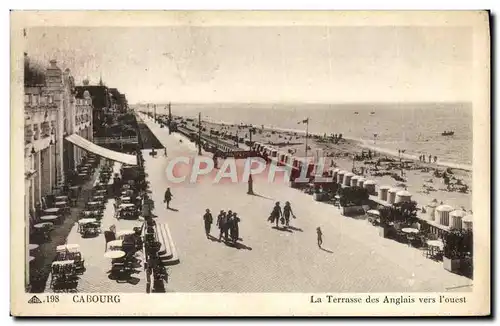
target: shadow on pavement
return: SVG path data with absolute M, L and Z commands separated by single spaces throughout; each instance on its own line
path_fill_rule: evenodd
M 304 231 L 300 228 L 295 227 L 291 226 L 288 226 L 287 228 L 292 230 L 295 231 L 303 232 Z
M 275 200 L 272 198 L 268 197 L 258 194 L 255 193 L 251 194 L 251 195 L 262 198 L 270 200 Z
M 220 241 L 219 239 L 214 237 L 215 236 L 209 235 L 208 234 L 207 239 L 208 239 L 214 242 L 220 242 Z
M 136 274 L 140 272 L 138 271 L 135 271 L 131 272 L 115 273 L 111 273 L 108 275 L 108 279 L 116 281 L 118 283 L 128 283 L 133 285 L 137 285 L 140 281 L 140 279 L 136 277 L 134 277 L 130 274 Z
M 321 250 L 326 252 L 328 253 L 332 253 L 334 252 L 327 249 L 320 247 Z
M 234 242 L 225 242 L 226 246 L 227 246 L 238 249 L 238 250 L 243 249 L 249 250 L 253 250 L 252 248 L 247 246 L 242 243 Z
M 283 227 L 279 227 L 273 226 L 272 229 L 276 229 L 277 230 L 286 232 L 293 233 L 293 231 L 289 229 Z
M 174 208 L 168 207 L 167 210 L 169 210 L 177 212 L 180 210 Z

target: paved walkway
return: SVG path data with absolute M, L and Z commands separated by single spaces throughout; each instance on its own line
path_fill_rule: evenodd
M 104 231 L 109 229 L 110 225 L 115 225 L 117 232 L 124 230 L 130 230 L 137 226 L 143 225 L 139 220 L 118 220 L 114 218 L 114 199 L 109 199 L 106 204 L 102 220 L 102 233 L 95 237 L 84 238 L 77 232 L 78 228 L 78 223 L 74 224 L 67 238 L 67 244 L 79 244 L 82 255 L 85 260 L 85 271 L 80 277 L 76 291 L 81 292 L 97 292 L 146 293 L 146 277 L 143 264 L 137 266 L 131 277 L 125 280 L 117 280 L 110 277 L 108 272 L 111 268 L 111 259 L 104 257 L 105 245 Z M 50 288 L 50 282 L 47 282 L 45 292 L 53 292 Z M 138 256 L 142 261 L 144 257 Z M 139 255 L 143 254 L 139 251 Z
M 254 179 L 254 189 L 259 196 L 246 195 L 247 183 L 240 183 L 172 185 L 167 181 L 165 170 L 168 159 L 178 156 L 196 156 L 196 146 L 186 140 L 179 142 L 179 134 L 168 135 L 168 129 L 154 126 L 152 120 L 142 117 L 168 151 L 168 158 L 161 153 L 155 158 L 145 154 L 145 166 L 156 203 L 161 203 L 165 187 L 171 186 L 174 197 L 171 206 L 176 210 L 166 210 L 164 206 L 157 204 L 156 211 L 159 222 L 168 222 L 180 259 L 180 264 L 170 267 L 170 278 L 166 291 L 175 292 L 405 292 L 447 291 L 451 290 L 470 291 L 471 280 L 448 272 L 442 268 L 442 264 L 425 258 L 419 250 L 379 236 L 377 229 L 366 221 L 343 217 L 335 206 L 313 201 L 313 197 L 279 183 L 270 184 L 261 179 Z M 220 209 L 236 211 L 242 220 L 240 224 L 240 236 L 243 240 L 239 249 L 205 238 L 202 218 L 205 208 L 210 208 L 215 218 Z M 282 203 L 289 200 L 298 219 L 293 220 L 293 229 L 286 231 L 275 230 L 266 220 L 276 200 Z M 315 228 L 322 227 L 324 237 L 323 250 L 317 248 Z M 219 236 L 213 224 L 212 235 Z

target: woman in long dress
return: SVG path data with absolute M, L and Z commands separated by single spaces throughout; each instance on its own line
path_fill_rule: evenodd
M 233 213 L 231 220 L 231 238 L 233 242 L 237 242 L 239 238 L 239 223 L 241 220 L 237 215 L 237 213 Z

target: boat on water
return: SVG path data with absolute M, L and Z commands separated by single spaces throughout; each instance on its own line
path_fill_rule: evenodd
M 444 131 L 442 134 L 442 136 L 450 136 L 454 135 L 454 131 Z

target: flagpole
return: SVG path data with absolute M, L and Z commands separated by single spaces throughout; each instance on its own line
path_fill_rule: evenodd
M 306 134 L 305 149 L 305 153 L 306 163 L 308 160 L 307 161 L 308 149 L 308 132 L 309 116 L 306 121 Z

